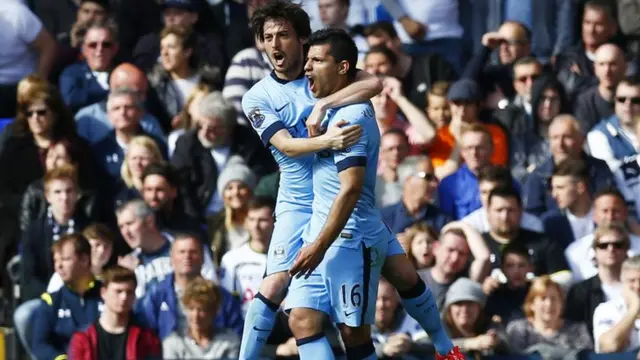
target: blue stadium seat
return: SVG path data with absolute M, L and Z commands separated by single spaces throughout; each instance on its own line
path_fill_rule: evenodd
M 636 358 L 637 351 L 633 352 L 618 353 L 602 354 L 597 354 L 592 352 L 583 353 L 580 360 L 635 360 Z
M 13 118 L 0 118 L 0 131 L 6 126 L 12 122 L 13 120 Z

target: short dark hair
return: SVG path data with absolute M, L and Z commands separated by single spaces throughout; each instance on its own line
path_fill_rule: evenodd
M 143 183 L 147 176 L 156 175 L 161 176 L 165 178 L 166 180 L 172 187 L 177 188 L 179 185 L 179 177 L 174 167 L 168 163 L 164 162 L 158 163 L 152 163 L 146 166 L 143 171 L 141 179 Z
M 61 250 L 64 245 L 69 244 L 73 244 L 74 248 L 74 253 L 79 257 L 83 255 L 91 258 L 91 246 L 89 242 L 85 236 L 80 233 L 73 233 L 71 234 L 65 234 L 57 241 L 51 246 L 51 252 L 54 253 Z
M 250 200 L 248 204 L 248 210 L 255 210 L 267 207 L 271 209 L 273 212 L 275 209 L 275 201 L 271 197 L 259 195 L 255 196 L 251 199 Z
M 347 76 L 352 79 L 354 78 L 357 70 L 358 52 L 357 46 L 349 34 L 345 30 L 336 28 L 329 28 L 316 31 L 312 33 L 308 40 L 308 46 L 325 45 L 330 45 L 330 53 L 337 63 L 345 61 L 349 64 L 349 68 L 347 72 Z
M 365 57 L 365 59 L 371 54 L 382 54 L 387 57 L 389 61 L 392 65 L 396 65 L 397 63 L 397 57 L 394 52 L 384 45 L 377 45 L 375 46 L 370 48 L 367 53 Z
M 632 76 L 627 76 L 622 79 L 619 84 L 621 84 L 623 83 L 629 86 L 640 86 L 640 75 L 630 75 Z
M 396 128 L 392 128 L 388 130 L 381 135 L 381 138 L 390 135 L 395 135 L 400 137 L 403 138 L 406 144 L 409 144 L 409 139 L 407 135 L 402 129 Z
M 108 287 L 110 283 L 122 283 L 129 282 L 134 284 L 134 286 L 137 286 L 137 279 L 134 271 L 123 267 L 119 265 L 115 265 L 110 267 L 109 267 L 103 272 L 102 277 L 103 287 L 106 288 Z
M 523 65 L 531 65 L 535 64 L 539 66 L 542 70 L 542 65 L 538 60 L 538 59 L 532 56 L 525 56 L 514 61 L 513 66 L 512 64 L 512 69 L 514 77 L 515 77 L 515 71 L 516 67 Z
M 520 195 L 518 191 L 512 186 L 500 186 L 502 187 L 497 187 L 492 190 L 489 195 L 488 200 L 488 205 L 491 204 L 494 197 L 509 198 L 517 199 L 516 200 L 519 206 L 522 207 L 522 200 Z
M 393 38 L 397 38 L 398 35 L 392 23 L 387 21 L 377 21 L 367 26 L 364 31 L 364 35 L 368 37 L 369 36 L 379 36 L 381 32 Z
M 605 13 L 611 22 L 616 22 L 616 10 L 610 4 L 610 0 L 590 0 L 585 3 L 584 8 L 583 17 L 584 19 L 584 12 L 585 14 L 588 7 L 592 9 L 601 11 Z
M 502 250 L 501 257 L 501 263 L 504 264 L 507 255 L 511 254 L 519 256 L 526 258 L 529 263 L 533 262 L 532 261 L 528 248 L 523 244 L 519 242 L 511 242 L 505 246 Z
M 624 196 L 616 187 L 612 186 L 608 187 L 606 187 L 601 189 L 595 192 L 594 197 L 593 196 L 594 201 L 601 197 L 606 196 L 612 196 L 624 203 L 626 203 L 625 197 Z
M 112 229 L 106 225 L 102 223 L 93 223 L 85 228 L 82 233 L 87 239 L 97 239 L 104 242 L 114 245 L 116 240 L 116 236 Z
M 499 165 L 488 165 L 480 170 L 478 177 L 478 183 L 483 182 L 489 182 L 496 183 L 498 187 L 507 187 L 513 185 L 513 177 L 510 171 L 504 167 Z
M 285 0 L 275 0 L 256 8 L 250 20 L 251 27 L 255 35 L 262 41 L 264 41 L 264 25 L 268 20 L 279 19 L 289 22 L 296 33 L 298 38 L 308 38 L 311 33 L 310 20 L 308 14 L 298 5 Z
M 578 159 L 579 160 L 571 159 L 565 159 L 555 166 L 553 171 L 552 176 L 569 176 L 577 180 L 583 181 L 588 184 L 589 182 L 589 175 L 588 168 L 584 160 Z

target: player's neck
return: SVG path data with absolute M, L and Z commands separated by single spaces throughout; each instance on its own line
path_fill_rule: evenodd
M 293 69 L 289 71 L 285 72 L 280 72 L 276 70 L 274 70 L 276 77 L 279 79 L 287 81 L 291 81 L 295 80 L 299 78 L 303 72 L 303 65 L 304 61 L 300 62 L 301 66 L 297 66 Z

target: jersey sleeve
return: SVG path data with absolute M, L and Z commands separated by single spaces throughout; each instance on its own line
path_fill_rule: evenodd
M 242 106 L 244 114 L 249 121 L 253 129 L 257 132 L 265 146 L 269 144 L 271 137 L 280 130 L 285 129 L 284 125 L 271 106 L 268 102 L 266 96 L 261 96 L 260 92 L 265 91 L 261 88 L 253 88 L 242 98 Z
M 347 106 L 338 110 L 327 125 L 331 126 L 341 120 L 345 121 L 350 125 L 360 125 L 363 129 L 362 135 L 356 144 L 343 150 L 334 152 L 334 160 L 338 173 L 352 167 L 364 167 L 367 163 L 368 136 L 373 127 L 369 126 L 368 122 L 373 118 L 374 114 L 373 110 L 371 106 Z M 378 131 L 377 126 L 373 130 Z

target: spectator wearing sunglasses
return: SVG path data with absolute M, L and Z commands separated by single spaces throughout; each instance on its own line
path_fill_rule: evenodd
M 619 83 L 616 89 L 615 106 L 615 114 L 607 119 L 600 122 L 587 136 L 587 140 L 592 156 L 606 161 L 610 168 L 614 169 L 620 166 L 625 157 L 633 156 L 638 152 L 640 146 L 636 132 L 636 125 L 640 111 L 640 76 L 631 76 L 624 79 Z
M 69 66 L 62 73 L 59 80 L 59 88 L 66 103 L 74 113 L 83 107 L 105 100 L 109 91 L 109 75 L 114 66 L 115 57 L 118 53 L 117 34 L 117 27 L 112 21 L 95 21 L 88 25 L 81 50 L 84 59 Z
M 434 228 L 438 233 L 452 219 L 441 211 L 438 207 L 432 204 L 438 188 L 438 180 L 435 175 L 433 166 L 429 158 L 425 158 L 416 163 L 406 176 L 401 201 L 393 205 L 387 206 L 381 210 L 383 219 L 395 234 L 403 232 L 404 230 L 417 223 L 423 222 Z
M 598 48 L 595 54 L 594 68 L 596 77 L 598 78 L 598 85 L 590 88 L 581 93 L 576 101 L 574 114 L 581 124 L 583 131 L 589 131 L 602 120 L 608 118 L 614 114 L 615 94 L 616 88 L 620 82 L 624 79 L 627 68 L 627 63 L 624 52 L 617 46 L 613 44 L 604 44 Z
M 565 309 L 564 317 L 568 320 L 585 323 L 592 337 L 594 324 L 593 319 L 594 313 L 598 305 L 606 301 L 622 299 L 621 271 L 623 262 L 627 259 L 627 251 L 630 245 L 630 240 L 628 232 L 623 226 L 613 224 L 599 227 L 594 234 L 593 246 L 598 273 L 592 277 L 575 284 L 571 288 L 567 296 L 567 304 L 572 304 Z

